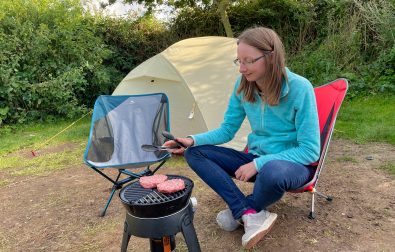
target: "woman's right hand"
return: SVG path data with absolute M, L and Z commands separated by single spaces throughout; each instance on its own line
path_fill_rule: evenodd
M 173 148 L 168 150 L 169 152 L 178 155 L 183 155 L 184 152 L 186 148 L 183 147 L 177 148 L 179 145 L 173 140 L 169 140 L 163 144 L 164 147 L 168 147 Z M 191 138 L 177 138 L 175 139 L 184 145 L 184 146 L 189 147 L 193 145 L 194 144 L 194 140 Z

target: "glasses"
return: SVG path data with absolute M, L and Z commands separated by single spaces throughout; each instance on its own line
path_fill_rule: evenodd
M 265 57 L 266 56 L 271 54 L 273 52 L 271 51 L 265 51 L 263 55 L 254 59 L 242 61 L 240 59 L 236 58 L 233 62 L 236 66 L 239 66 L 243 64 L 245 67 L 249 67 L 251 66 L 260 59 Z

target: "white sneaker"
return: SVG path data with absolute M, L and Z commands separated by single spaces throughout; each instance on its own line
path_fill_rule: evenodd
M 263 210 L 259 212 L 260 213 L 243 215 L 242 219 L 244 223 L 245 233 L 242 237 L 242 244 L 246 249 L 250 249 L 253 247 L 269 232 L 277 218 L 277 214 L 268 212 L 268 211 Z
M 219 226 L 222 229 L 229 232 L 232 231 L 236 230 L 241 224 L 236 220 L 234 218 L 230 209 L 226 209 L 219 212 L 216 219 Z

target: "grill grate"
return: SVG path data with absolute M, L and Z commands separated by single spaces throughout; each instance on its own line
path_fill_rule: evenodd
M 185 185 L 185 189 L 177 192 L 166 194 L 160 192 L 156 189 L 147 189 L 142 187 L 138 181 L 136 181 L 127 186 L 122 192 L 120 196 L 127 202 L 132 205 L 154 205 L 172 201 L 182 197 L 187 194 L 191 191 L 193 185 L 191 181 L 182 177 L 177 176 L 173 175 L 168 175 L 168 179 L 180 178 L 184 180 Z

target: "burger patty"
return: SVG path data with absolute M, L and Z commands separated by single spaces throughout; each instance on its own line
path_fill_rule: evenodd
M 157 190 L 162 193 L 173 193 L 185 189 L 185 183 L 183 179 L 169 179 L 157 185 Z
M 139 182 L 142 187 L 147 189 L 156 188 L 158 184 L 159 184 L 167 180 L 169 178 L 165 175 L 159 174 L 155 175 L 157 174 L 149 176 L 144 176 L 139 178 Z

